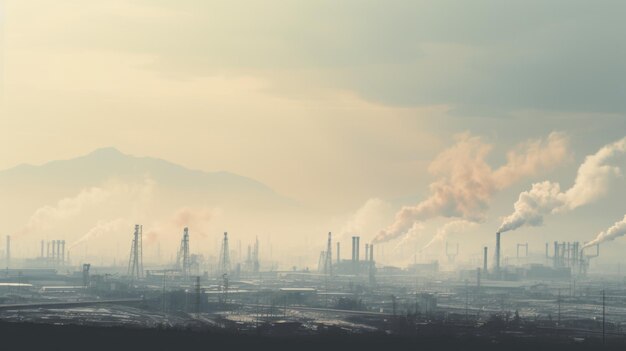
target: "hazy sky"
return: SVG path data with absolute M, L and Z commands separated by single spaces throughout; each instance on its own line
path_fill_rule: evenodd
M 545 139 L 552 131 L 564 132 L 569 141 L 568 158 L 547 170 L 538 171 L 496 195 L 488 217 L 494 221 L 510 212 L 519 192 L 529 188 L 531 181 L 548 177 L 570 185 L 584 156 L 626 135 L 626 1 L 438 1 L 398 0 L 289 1 L 129 0 L 0 0 L 1 44 L 0 169 L 79 156 L 99 147 L 112 146 L 134 155 L 159 157 L 197 170 L 226 170 L 259 180 L 284 195 L 315 208 L 327 208 L 340 213 L 354 212 L 372 197 L 390 201 L 425 198 L 435 177 L 427 169 L 439 153 L 453 145 L 459 133 L 468 132 L 492 146 L 486 159 L 494 169 L 505 163 L 506 152 L 528 139 Z M 624 206 L 596 222 L 599 231 L 624 216 Z

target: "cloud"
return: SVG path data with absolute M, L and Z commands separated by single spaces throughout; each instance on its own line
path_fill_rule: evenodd
M 588 2 L 561 0 L 529 6 L 527 1 L 509 1 L 485 0 L 477 2 L 419 1 L 366 2 L 357 0 L 336 1 L 265 1 L 261 4 L 237 1 L 187 1 L 167 4 L 144 0 L 135 2 L 111 1 L 104 3 L 85 2 L 79 6 L 69 1 L 38 2 L 39 11 L 15 1 L 10 12 L 18 19 L 9 25 L 19 39 L 17 48 L 52 48 L 56 50 L 116 52 L 147 55 L 154 58 L 154 64 L 145 66 L 169 76 L 193 77 L 246 72 L 267 76 L 285 92 L 289 86 L 307 90 L 311 85 L 332 86 L 354 91 L 371 100 L 397 105 L 444 104 L 505 109 L 534 108 L 565 110 L 626 111 L 621 80 L 616 78 L 624 69 L 622 32 L 626 29 L 620 16 L 626 9 L 625 5 L 619 1 L 597 6 Z M 287 84 L 280 78 L 281 74 L 289 76 Z M 311 84 L 292 84 L 305 80 Z
M 484 143 L 480 137 L 465 133 L 457 136 L 455 144 L 438 155 L 429 166 L 429 172 L 438 179 L 430 185 L 430 196 L 416 205 L 403 207 L 396 215 L 395 221 L 376 237 L 375 242 L 383 242 L 402 236 L 417 221 L 422 221 L 437 217 L 461 218 L 469 221 L 478 222 L 484 220 L 490 201 L 495 193 L 526 177 L 554 168 L 568 158 L 568 139 L 563 133 L 551 133 L 546 140 L 533 140 L 521 144 L 507 154 L 507 163 L 495 171 L 485 160 L 492 149 L 492 145 Z
M 559 184 L 547 181 L 533 184 L 531 190 L 522 192 L 514 206 L 514 213 L 504 218 L 498 232 L 504 232 L 517 229 L 525 225 L 534 226 L 542 225 L 544 215 L 569 211 L 597 200 L 605 195 L 609 190 L 611 181 L 622 176 L 622 171 L 619 166 L 612 164 L 617 158 L 626 154 L 626 137 L 619 141 L 606 145 L 593 155 L 589 155 L 579 167 L 574 185 L 566 191 L 561 191 Z

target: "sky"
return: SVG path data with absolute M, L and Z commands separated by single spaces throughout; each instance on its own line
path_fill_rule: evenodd
M 481 156 L 462 154 L 468 162 L 485 160 L 487 171 L 488 190 L 471 217 L 451 212 L 411 222 L 426 242 L 450 220 L 463 219 L 472 223 L 453 239 L 462 242 L 472 235 L 489 241 L 501 218 L 510 214 L 519 194 L 539 180 L 559 181 L 564 189 L 574 183 L 578 166 L 591 154 L 626 135 L 626 25 L 622 18 L 626 10 L 624 1 L 378 1 L 289 1 L 121 0 L 95 1 L 67 0 L 0 0 L 0 169 L 77 157 L 98 148 L 110 146 L 132 155 L 161 158 L 192 169 L 231 172 L 252 178 L 320 214 L 320 221 L 336 231 L 365 230 L 355 223 L 364 216 L 382 230 L 389 227 L 401 205 L 413 206 L 430 197 L 433 183 L 455 172 L 439 163 L 456 163 L 456 153 L 447 150 L 475 148 Z M 557 232 L 559 240 L 591 238 L 623 217 L 626 212 L 618 197 L 625 192 L 622 178 L 601 201 L 546 221 L 540 230 Z M 554 132 L 564 135 L 564 152 L 530 170 L 510 184 L 495 186 L 494 172 L 507 163 L 507 153 L 521 144 L 547 139 Z M 537 236 L 538 228 L 527 228 L 518 241 Z M 379 230 L 367 229 L 372 241 Z

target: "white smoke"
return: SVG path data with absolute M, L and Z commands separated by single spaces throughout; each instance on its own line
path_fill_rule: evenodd
M 588 156 L 578 169 L 577 175 L 574 185 L 566 191 L 562 192 L 558 183 L 546 182 L 532 184 L 531 190 L 522 192 L 514 206 L 514 212 L 510 215 L 505 217 L 498 231 L 503 232 L 517 229 L 525 225 L 534 226 L 542 225 L 545 214 L 560 213 L 574 209 L 592 202 L 604 196 L 609 190 L 611 181 L 621 176 L 621 170 L 619 166 L 611 164 L 617 157 L 626 153 L 626 137 L 616 142 L 605 146 L 593 155 Z
M 47 230 L 64 221 L 83 215 L 87 212 L 96 210 L 100 212 L 115 211 L 119 212 L 122 208 L 126 217 L 139 218 L 143 209 L 148 206 L 156 184 L 151 178 L 145 177 L 142 182 L 126 183 L 114 179 L 106 182 L 100 186 L 83 189 L 75 196 L 61 199 L 54 205 L 46 205 L 34 211 L 24 226 L 18 233 L 22 235 Z M 131 206 L 129 208 L 123 206 Z
M 353 236 L 361 236 L 370 240 L 374 236 L 382 225 L 392 216 L 393 212 L 392 205 L 378 198 L 369 199 L 353 214 L 350 217 L 340 230 L 339 235 L 342 240 L 346 240 Z
M 221 210 L 216 208 L 209 208 L 205 207 L 197 208 L 185 207 L 178 210 L 168 218 L 162 221 L 151 224 L 144 229 L 144 240 L 147 245 L 151 245 L 160 239 L 168 238 L 177 240 L 182 234 L 184 226 L 189 228 L 194 237 L 206 237 L 209 233 L 211 221 L 221 214 Z
M 38 230 L 42 230 L 47 228 L 54 223 L 63 220 L 76 216 L 82 212 L 87 207 L 102 203 L 109 198 L 110 192 L 102 188 L 96 187 L 81 190 L 76 196 L 60 199 L 55 206 L 46 205 L 38 209 L 32 214 L 24 228 L 20 232 L 20 234 L 26 234 Z
M 611 227 L 605 231 L 601 232 L 597 235 L 595 239 L 585 244 L 583 247 L 584 248 L 596 245 L 602 243 L 606 241 L 610 241 L 622 236 L 626 235 L 626 214 L 623 219 L 617 222 Z
M 416 221 L 413 225 L 397 244 L 395 246 L 393 249 L 396 251 L 402 248 L 408 244 L 409 244 L 410 240 L 418 237 L 422 235 L 425 227 L 422 223 Z
M 470 228 L 477 225 L 477 223 L 465 220 L 455 220 L 445 224 L 438 229 L 436 235 L 421 249 L 423 250 L 427 249 L 438 243 L 442 243 L 446 241 L 450 235 L 460 234 Z
M 70 245 L 69 245 L 68 249 L 71 250 L 75 247 L 79 245 L 92 239 L 95 239 L 104 235 L 121 230 L 125 227 L 130 227 L 130 225 L 124 218 L 118 218 L 110 221 L 100 221 L 84 235 Z
M 531 190 L 523 192 L 519 195 L 519 199 L 514 205 L 514 213 L 505 218 L 498 231 L 502 233 L 508 231 L 516 229 L 524 225 L 538 226 L 542 224 L 544 215 L 554 212 L 565 205 L 566 201 L 565 194 L 561 193 L 559 184 L 546 181 L 533 184 Z
M 568 158 L 568 139 L 563 133 L 550 133 L 546 140 L 533 140 L 521 144 L 507 154 L 507 163 L 495 170 L 485 161 L 493 147 L 483 142 L 481 138 L 466 133 L 456 136 L 456 144 L 439 154 L 429 166 L 429 172 L 438 178 L 430 186 L 431 195 L 427 199 L 416 205 L 403 207 L 396 215 L 394 222 L 384 230 L 380 232 L 373 242 L 385 242 L 405 234 L 414 222 L 439 217 L 461 218 L 468 221 L 477 222 L 483 221 L 490 202 L 495 193 L 524 178 L 555 167 Z

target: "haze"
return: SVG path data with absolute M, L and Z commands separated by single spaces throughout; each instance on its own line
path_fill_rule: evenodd
M 382 265 L 401 265 L 444 257 L 444 242 L 460 243 L 458 262 L 477 262 L 505 218 L 525 223 L 503 236 L 503 256 L 514 256 L 516 243 L 529 243 L 531 253 L 541 255 L 546 241 L 591 241 L 599 234 L 611 239 L 594 265 L 619 263 L 626 241 L 618 232 L 626 211 L 625 159 L 620 146 L 596 178 L 577 177 L 586 157 L 626 137 L 626 21 L 626 3 L 618 1 L 469 1 L 160 1 L 0 0 L 0 61 L 0 235 L 12 235 L 14 257 L 37 256 L 40 240 L 66 239 L 75 262 L 127 263 L 134 223 L 144 224 L 146 262 L 165 263 L 173 261 L 185 225 L 190 227 L 191 251 L 216 259 L 223 231 L 229 231 L 233 251 L 240 255 L 258 236 L 262 261 L 282 267 L 315 267 L 329 231 L 347 247 L 351 236 L 360 234 L 362 242 L 378 241 L 376 257 Z M 543 190 L 559 200 L 537 209 L 525 207 L 524 199 Z

